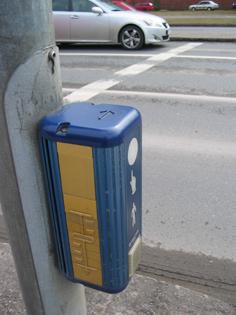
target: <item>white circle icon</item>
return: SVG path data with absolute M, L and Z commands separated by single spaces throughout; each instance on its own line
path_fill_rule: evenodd
M 128 161 L 129 165 L 133 165 L 135 163 L 138 153 L 138 142 L 136 138 L 133 138 L 130 142 L 128 150 Z

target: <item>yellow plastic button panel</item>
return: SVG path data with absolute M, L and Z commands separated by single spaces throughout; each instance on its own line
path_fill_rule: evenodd
M 57 146 L 59 158 L 61 175 L 63 191 L 64 194 L 67 194 L 81 197 L 83 198 L 95 200 L 94 170 L 93 163 L 92 152 L 92 148 L 84 146 L 62 143 L 57 143 Z
M 102 277 L 100 251 L 100 245 L 98 227 L 96 199 L 95 198 L 94 169 L 93 164 L 92 148 L 84 146 L 62 143 L 57 143 L 59 161 L 64 202 L 70 245 L 74 273 L 75 277 L 86 282 L 98 285 L 102 285 Z

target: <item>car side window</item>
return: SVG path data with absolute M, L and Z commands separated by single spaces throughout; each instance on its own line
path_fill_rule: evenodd
M 92 7 L 96 6 L 95 4 L 87 0 L 72 0 L 72 5 L 73 11 L 78 12 L 92 12 Z
M 69 0 L 54 0 L 52 1 L 53 11 L 69 11 Z

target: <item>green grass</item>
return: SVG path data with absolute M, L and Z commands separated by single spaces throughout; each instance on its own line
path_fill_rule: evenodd
M 209 11 L 197 11 L 193 12 L 188 10 L 184 11 L 166 11 L 157 11 L 152 13 L 159 16 L 160 16 L 166 19 L 170 25 L 198 25 L 196 26 L 203 25 L 215 25 L 219 26 L 223 25 L 236 26 L 236 10 L 218 10 L 207 12 Z

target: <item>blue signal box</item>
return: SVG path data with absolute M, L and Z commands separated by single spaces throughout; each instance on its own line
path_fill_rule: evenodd
M 95 105 L 90 103 L 74 103 L 65 106 L 60 110 L 44 117 L 40 124 L 40 141 L 49 200 L 53 235 L 59 269 L 68 279 L 106 292 L 113 293 L 119 292 L 125 288 L 137 268 L 140 259 L 141 249 L 141 206 L 142 202 L 141 173 L 142 150 L 141 129 L 141 117 L 139 112 L 132 107 L 104 104 Z

